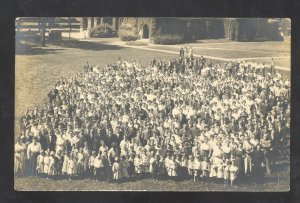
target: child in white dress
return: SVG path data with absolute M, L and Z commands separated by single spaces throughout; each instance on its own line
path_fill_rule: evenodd
M 50 161 L 49 160 L 49 165 L 48 176 L 53 178 L 56 174 L 56 168 L 55 157 L 55 153 L 52 151 L 51 151 L 49 159 Z
M 50 153 L 47 149 L 46 154 L 44 158 L 44 170 L 43 171 L 46 177 L 48 178 L 49 169 L 50 159 Z
M 206 156 L 205 158 L 204 156 L 204 159 L 201 163 L 201 165 L 202 177 L 206 185 L 207 183 L 207 179 L 209 175 L 209 166 L 210 168 L 209 163 Z
M 217 168 L 217 182 L 220 183 L 222 182 L 223 178 L 224 173 L 223 175 L 224 169 L 224 163 L 221 159 L 217 164 L 216 162 Z
M 64 155 L 64 159 L 62 169 L 62 175 L 67 175 L 68 173 L 68 167 L 69 155 L 67 151 L 66 151 Z
M 198 181 L 201 176 L 201 160 L 199 155 L 198 157 L 194 159 L 193 166 L 193 170 L 192 170 L 193 172 L 194 182 Z
M 138 153 L 134 159 L 135 173 L 137 177 L 141 177 L 140 176 L 142 172 L 142 162 L 139 154 Z
M 168 175 L 173 179 L 171 180 L 175 180 L 177 176 L 177 166 L 178 168 L 177 163 L 175 159 L 175 156 L 172 156 L 169 162 L 169 168 Z
M 223 176 L 224 180 L 224 186 L 225 186 L 229 185 L 230 175 L 230 163 L 229 159 L 226 159 L 224 167 L 224 172 L 223 170 L 224 174 Z
M 117 183 L 118 181 L 120 177 L 120 175 L 119 177 L 120 173 L 119 158 L 117 157 L 116 156 L 115 161 L 112 166 L 113 177 L 113 181 L 114 179 Z
M 39 176 L 43 176 L 44 170 L 44 158 L 45 154 L 43 150 L 41 150 L 40 153 L 37 158 L 37 172 Z
M 67 170 L 69 178 L 69 181 L 71 181 L 75 173 L 75 163 L 73 155 L 71 155 L 69 160 L 68 161 L 68 170 Z
M 237 177 L 238 169 L 239 168 L 235 165 L 235 161 L 233 160 L 232 159 L 231 165 L 229 169 L 230 173 L 230 176 L 231 186 L 233 186 Z
M 194 172 L 194 157 L 191 155 L 189 155 L 188 162 L 188 173 L 191 180 L 193 180 Z

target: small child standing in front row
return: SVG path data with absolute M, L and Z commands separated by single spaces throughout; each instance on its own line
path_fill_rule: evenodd
M 69 180 L 70 182 L 73 178 L 75 174 L 75 161 L 74 156 L 75 155 L 71 154 L 69 159 L 68 162 L 68 172 Z
M 139 154 L 138 153 L 134 159 L 135 173 L 137 178 L 141 178 L 142 170 L 142 162 Z
M 157 155 L 156 154 L 155 159 L 151 164 L 152 168 L 151 166 L 152 169 L 153 181 L 156 182 L 158 181 L 159 174 L 161 166 L 160 157 L 161 156 Z
M 198 181 L 201 176 L 201 160 L 200 156 L 199 156 L 195 158 L 193 164 L 193 170 L 194 182 Z
M 115 161 L 112 166 L 113 178 L 114 181 L 117 182 L 118 182 L 118 181 L 120 177 L 120 173 L 119 158 L 117 157 L 116 156 Z
M 193 180 L 194 170 L 194 159 L 193 155 L 189 155 L 188 162 L 188 173 L 191 180 Z
M 224 176 L 223 174 L 224 182 L 224 186 L 225 186 L 229 185 L 230 175 L 230 163 L 229 159 L 226 159 L 224 166 Z
M 207 182 L 209 175 L 209 166 L 210 168 L 209 163 L 206 156 L 205 158 L 204 156 L 204 159 L 201 163 L 201 168 L 203 181 L 204 181 L 206 185 L 207 183 Z
M 44 166 L 44 158 L 45 154 L 43 150 L 41 150 L 40 153 L 37 158 L 37 173 L 39 176 L 43 176 Z
M 134 177 L 135 166 L 134 165 L 134 156 L 135 156 L 134 154 L 130 154 L 129 156 L 128 163 L 129 167 L 128 165 L 128 175 L 129 179 L 133 179 Z

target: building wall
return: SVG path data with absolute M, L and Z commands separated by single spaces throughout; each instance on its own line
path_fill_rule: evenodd
M 135 32 L 142 38 L 144 35 L 143 27 L 147 27 L 149 31 L 149 39 L 151 40 L 155 34 L 179 34 L 184 36 L 184 39 L 211 39 L 226 38 L 235 41 L 249 41 L 272 40 L 276 40 L 279 34 L 278 29 L 279 25 L 275 23 L 269 23 L 267 18 L 171 18 L 149 17 L 142 18 L 124 17 L 119 18 L 105 17 L 91 17 L 83 18 L 82 23 L 83 30 L 88 29 L 100 23 L 107 23 L 116 27 L 116 31 L 123 24 L 127 24 L 131 25 Z

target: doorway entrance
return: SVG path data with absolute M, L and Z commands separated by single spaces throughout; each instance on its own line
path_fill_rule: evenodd
M 143 28 L 143 33 L 142 38 L 147 39 L 149 38 L 149 30 L 148 25 L 144 25 Z

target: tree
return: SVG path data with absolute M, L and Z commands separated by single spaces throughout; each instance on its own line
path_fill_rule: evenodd
M 41 40 L 41 46 L 45 47 L 46 45 L 45 35 L 46 29 L 47 18 L 43 17 L 39 17 L 38 20 L 39 27 Z
M 72 18 L 70 17 L 68 17 L 68 21 L 69 31 L 69 40 L 71 38 L 71 34 L 72 24 Z

